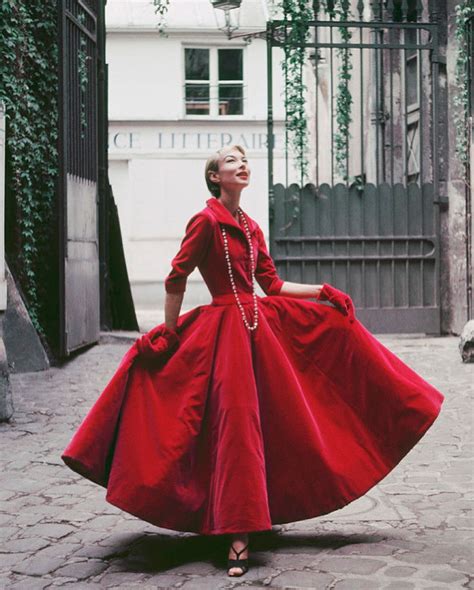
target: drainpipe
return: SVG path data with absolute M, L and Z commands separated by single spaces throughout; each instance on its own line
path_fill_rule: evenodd
M 473 131 L 474 119 L 471 114 L 468 121 L 468 126 L 470 153 L 466 168 L 465 205 L 466 210 L 465 219 L 466 226 L 465 229 L 466 251 L 466 280 L 467 302 L 467 310 L 468 320 L 474 319 L 473 308 L 473 298 L 472 283 L 473 279 L 472 258 L 472 250 L 473 246 L 472 237 L 473 224 L 472 213 L 472 184 L 474 181 L 474 132 Z
M 13 414 L 13 409 L 11 388 L 9 376 L 9 370 L 5 346 L 3 339 L 3 322 L 7 304 L 7 292 L 5 270 L 5 162 L 6 125 L 5 112 L 5 105 L 0 101 L 0 421 L 6 421 L 10 419 Z

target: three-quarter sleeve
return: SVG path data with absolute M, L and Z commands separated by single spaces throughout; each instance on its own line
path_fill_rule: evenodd
M 259 244 L 257 262 L 255 274 L 255 278 L 267 296 L 268 295 L 278 295 L 284 282 L 278 275 L 274 262 L 269 254 L 263 233 L 259 226 L 256 232 Z
M 212 222 L 206 215 L 200 214 L 195 214 L 188 222 L 186 226 L 185 233 L 178 252 L 171 262 L 172 269 L 165 280 L 165 290 L 169 293 L 179 293 L 185 291 L 188 276 L 200 263 L 207 251 L 210 241 L 212 233 Z

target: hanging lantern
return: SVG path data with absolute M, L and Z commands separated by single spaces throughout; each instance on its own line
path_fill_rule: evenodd
M 232 32 L 238 29 L 240 24 L 240 9 L 242 0 L 211 0 L 211 4 L 215 10 L 214 12 L 218 29 L 224 31 L 229 39 L 231 40 Z
M 211 3 L 214 8 L 224 10 L 228 10 L 239 9 L 241 5 L 242 1 L 243 0 L 211 0 Z

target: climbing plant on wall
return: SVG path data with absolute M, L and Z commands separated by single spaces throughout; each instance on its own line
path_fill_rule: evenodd
M 455 107 L 454 112 L 454 119 L 456 130 L 456 152 L 461 162 L 465 165 L 468 160 L 468 153 L 469 147 L 468 143 L 469 131 L 468 133 L 469 101 L 469 60 L 474 58 L 468 54 L 473 45 L 471 40 L 471 46 L 469 49 L 469 23 L 470 19 L 474 18 L 474 5 L 472 0 L 464 0 L 456 6 L 455 15 L 455 38 L 457 43 L 455 73 L 455 81 L 456 91 L 453 102 Z
M 152 3 L 155 9 L 155 14 L 159 14 L 158 30 L 159 28 L 160 33 L 164 33 L 164 31 L 166 20 L 166 16 L 169 8 L 170 0 L 152 0 Z
M 335 146 L 334 152 L 337 170 L 343 179 L 347 180 L 348 173 L 347 166 L 347 162 L 348 142 L 350 134 L 349 128 L 352 120 L 352 106 L 353 100 L 349 88 L 349 83 L 351 79 L 352 61 L 352 52 L 346 47 L 339 47 L 337 50 L 337 55 L 339 59 L 337 92 L 336 97 L 336 120 L 337 128 L 333 139 Z M 350 17 L 350 4 L 349 0 L 340 0 L 339 2 L 335 2 L 331 10 L 327 10 L 331 18 L 341 21 L 348 21 Z M 339 31 L 342 43 L 348 44 L 352 36 L 349 27 L 339 27 Z
M 282 64 L 285 80 L 284 97 L 285 95 L 286 128 L 296 165 L 300 175 L 300 182 L 303 184 L 308 172 L 309 165 L 307 156 L 308 150 L 308 139 L 309 133 L 307 121 L 306 102 L 306 87 L 304 81 L 304 69 L 307 57 L 304 45 L 308 37 L 309 31 L 309 23 L 314 15 L 310 3 L 297 0 L 281 0 L 280 7 L 283 12 L 284 20 L 292 23 L 286 29 L 285 35 L 284 58 Z
M 79 45 L 77 53 L 77 69 L 79 81 L 80 95 L 80 112 L 81 134 L 81 138 L 84 139 L 87 126 L 87 94 L 89 86 L 88 61 L 90 61 L 91 57 L 87 55 L 87 40 L 86 36 L 83 32 L 80 36 Z M 85 16 L 84 12 L 80 12 L 77 17 L 78 21 L 85 26 Z
M 18 0 L 5 0 L 0 3 L 0 98 L 6 108 L 7 133 L 6 138 L 7 167 L 6 188 L 6 245 L 7 259 L 24 295 L 32 322 L 40 333 L 54 332 L 57 270 L 57 258 L 54 239 L 56 207 L 56 180 L 58 173 L 57 132 L 58 128 L 57 79 L 58 62 L 56 1 L 30 2 Z

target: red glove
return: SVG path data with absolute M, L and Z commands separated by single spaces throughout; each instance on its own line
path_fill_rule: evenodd
M 163 324 L 143 335 L 135 341 L 138 353 L 138 358 L 150 365 L 158 365 L 167 361 L 179 344 L 179 336 L 176 331 L 169 328 Z
M 343 315 L 348 316 L 350 323 L 354 322 L 355 314 L 354 305 L 350 296 L 327 283 L 324 283 L 319 295 L 317 299 L 324 301 L 326 300 L 333 304 Z

